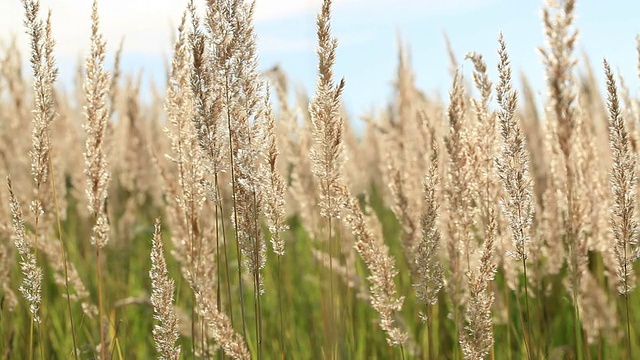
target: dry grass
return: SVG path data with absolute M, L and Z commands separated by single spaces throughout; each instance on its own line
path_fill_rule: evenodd
M 452 83 L 447 101 L 432 98 L 417 88 L 407 46 L 399 44 L 394 96 L 385 110 L 366 114 L 366 128 L 356 132 L 344 111 L 341 96 L 348 82 L 335 79 L 338 41 L 331 33 L 332 1 L 325 0 L 317 15 L 317 84 L 312 95 L 291 93 L 290 81 L 280 67 L 259 73 L 252 4 L 241 0 L 209 0 L 203 13 L 190 1 L 178 28 L 165 92 L 154 89 L 154 100 L 143 102 L 139 81 L 120 71 L 121 44 L 112 70 L 105 62 L 107 43 L 100 34 L 98 2 L 93 3 L 90 50 L 71 91 L 58 90 L 51 17 L 42 17 L 37 0 L 24 0 L 25 23 L 30 40 L 30 77 L 24 75 L 16 44 L 7 45 L 0 60 L 0 175 L 8 179 L 8 190 L 0 193 L 0 358 L 125 358 L 344 359 L 490 359 L 631 358 L 640 352 L 640 339 L 634 324 L 639 314 L 635 262 L 640 256 L 637 212 L 638 101 L 604 61 L 605 84 L 599 84 L 588 60 L 576 61 L 575 0 L 548 2 L 542 16 L 547 44 L 540 49 L 548 83 L 542 111 L 525 77 L 521 94 L 515 87 L 505 37 L 498 35 L 498 79 L 493 79 L 482 53 L 466 54 L 473 67 L 467 75 L 449 46 Z M 598 95 L 600 87 L 608 90 L 606 99 Z

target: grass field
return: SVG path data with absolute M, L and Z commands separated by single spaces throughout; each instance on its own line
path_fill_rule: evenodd
M 25 28 L 30 38 L 29 70 L 15 44 L 0 48 L 0 174 L 5 183 L 0 194 L 0 359 L 17 359 L 463 359 L 640 359 L 640 303 L 634 266 L 640 254 L 638 227 L 637 157 L 640 150 L 640 103 L 626 86 L 635 81 L 619 78 L 607 63 L 593 65 L 576 55 L 575 0 L 544 3 L 542 23 L 547 42 L 539 48 L 546 74 L 524 74 L 522 90 L 515 87 L 508 50 L 508 34 L 496 34 L 497 64 L 486 64 L 481 54 L 451 55 L 451 84 L 448 99 L 432 98 L 416 87 L 409 51 L 400 46 L 393 98 L 383 111 L 368 114 L 363 131 L 353 129 L 340 97 L 347 84 L 334 70 L 338 41 L 331 33 L 331 0 L 317 10 L 317 87 L 308 94 L 294 91 L 283 68 L 259 72 L 252 6 L 242 0 L 209 0 L 205 12 L 190 3 L 178 28 L 164 88 L 151 90 L 152 101 L 144 101 L 137 78 L 120 70 L 118 51 L 114 65 L 105 63 L 106 39 L 101 35 L 98 3 L 93 4 L 91 46 L 72 89 L 64 92 L 57 85 L 55 25 L 34 0 L 24 0 Z M 525 78 L 545 75 L 547 88 L 541 104 Z M 496 78 L 489 77 L 487 67 L 499 70 Z M 606 76 L 606 84 L 596 81 L 599 71 Z

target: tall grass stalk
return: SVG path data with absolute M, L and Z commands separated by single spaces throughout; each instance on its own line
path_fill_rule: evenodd
M 238 205 L 236 197 L 237 191 L 237 180 L 235 171 L 236 165 L 234 154 L 234 148 L 232 136 L 232 128 L 230 110 L 228 107 L 225 109 L 227 129 L 229 133 L 228 145 L 229 153 L 229 160 L 231 175 L 233 212 L 234 226 L 234 236 L 236 248 L 237 271 L 238 275 L 238 283 L 240 299 L 240 304 L 243 335 L 245 339 L 247 338 L 246 331 L 246 322 L 243 285 L 241 257 L 239 233 L 238 225 L 238 212 L 237 207 Z M 231 101 L 229 93 L 229 84 L 227 79 L 225 79 L 225 95 L 228 104 Z
M 533 201 L 533 183 L 529 173 L 529 154 L 526 147 L 526 141 L 519 122 L 516 118 L 517 100 L 517 93 L 512 89 L 511 70 L 509 57 L 503 37 L 500 33 L 498 50 L 499 60 L 498 67 L 500 79 L 496 89 L 497 93 L 496 97 L 499 105 L 498 118 L 500 125 L 500 132 L 503 143 L 500 153 L 495 161 L 497 172 L 504 189 L 505 197 L 501 202 L 502 209 L 509 221 L 509 225 L 512 235 L 512 241 L 515 251 L 510 251 L 509 255 L 521 263 L 524 279 L 525 315 L 519 310 L 527 357 L 531 359 L 537 356 L 532 347 L 531 340 L 531 318 L 529 304 L 529 291 L 528 287 L 529 279 L 527 271 L 527 261 L 529 254 L 529 245 L 531 241 L 530 228 L 535 209 Z M 518 305 L 521 298 L 516 294 Z
M 325 0 L 316 18 L 316 30 L 318 41 L 318 46 L 316 51 L 318 58 L 318 76 L 316 88 L 316 94 L 309 105 L 309 111 L 313 128 L 314 145 L 312 146 L 310 156 L 314 165 L 313 172 L 319 183 L 320 197 L 319 204 L 321 216 L 327 219 L 327 238 L 329 257 L 329 272 L 328 276 L 329 288 L 328 300 L 329 308 L 328 325 L 328 344 L 331 360 L 336 357 L 336 339 L 334 332 L 336 317 L 334 291 L 334 267 L 333 263 L 335 239 L 333 233 L 334 219 L 338 218 L 341 210 L 341 201 L 337 191 L 342 169 L 342 145 L 343 127 L 342 120 L 339 114 L 339 101 L 343 86 L 343 81 L 336 87 L 333 77 L 333 69 L 337 44 L 337 39 L 333 38 L 331 32 L 331 0 Z
M 154 225 L 154 230 L 152 240 L 152 248 L 150 257 L 152 262 L 151 268 L 149 272 L 152 288 L 151 302 L 154 310 L 154 318 L 160 323 L 154 326 L 153 335 L 160 360 L 178 360 L 180 357 L 181 348 L 175 344 L 178 339 L 178 320 L 173 307 L 174 293 L 174 281 L 169 278 L 164 252 L 164 247 L 162 243 L 162 237 L 160 219 L 157 218 Z
M 109 75 L 104 69 L 104 61 L 106 50 L 106 44 L 99 30 L 99 20 L 97 4 L 97 0 L 93 1 L 91 19 L 92 19 L 90 53 L 86 60 L 86 77 L 84 85 L 86 100 L 85 113 L 87 121 L 85 128 L 87 135 L 85 153 L 85 173 L 87 177 L 87 193 L 89 200 L 89 209 L 93 219 L 91 242 L 95 249 L 96 259 L 96 278 L 99 316 L 100 346 L 101 359 L 106 359 L 108 345 L 103 321 L 109 322 L 104 316 L 102 266 L 102 254 L 101 250 L 108 242 L 110 229 L 107 211 L 107 189 L 110 176 L 107 166 L 106 153 L 106 131 L 109 111 L 107 104 L 110 80 Z
M 14 194 L 10 177 L 7 177 L 7 186 L 9 191 L 13 230 L 15 238 L 14 242 L 20 256 L 20 265 L 24 278 L 20 289 L 25 299 L 29 304 L 30 317 L 29 326 L 29 346 L 28 353 L 29 359 L 33 359 L 34 349 L 34 324 L 41 322 L 39 314 L 39 308 L 41 303 L 42 289 L 42 281 L 43 275 L 42 268 L 38 266 L 35 249 L 32 250 L 25 234 L 24 221 L 19 203 Z
M 49 161 L 49 167 L 52 171 L 51 185 L 53 194 L 55 215 L 56 219 L 56 226 L 59 240 L 61 245 L 64 269 L 64 276 L 66 296 L 68 315 L 69 313 L 69 319 L 73 344 L 73 349 L 74 359 L 78 360 L 78 350 L 77 337 L 71 301 L 71 300 L 68 265 L 67 245 L 63 240 L 63 232 L 61 223 L 60 208 L 58 200 L 58 195 L 55 180 L 55 174 L 53 174 L 53 168 L 50 156 Z
M 40 230 L 44 231 L 43 216 L 49 211 L 50 203 L 50 194 L 47 190 L 46 185 L 51 175 L 49 165 L 51 161 L 51 125 L 56 116 L 53 94 L 53 85 L 57 77 L 57 70 L 53 56 L 54 40 L 52 35 L 51 16 L 49 12 L 46 22 L 39 19 L 39 1 L 22 0 L 25 13 L 25 25 L 30 38 L 31 48 L 30 62 L 34 79 L 33 86 L 35 102 L 34 117 L 32 123 L 32 148 L 30 152 L 31 170 L 35 188 L 35 198 L 30 205 L 30 209 L 34 216 L 34 228 L 33 253 L 32 255 L 24 237 L 23 220 L 9 180 L 8 183 L 11 200 L 11 209 L 16 237 L 15 243 L 21 256 L 23 272 L 27 279 L 21 290 L 30 304 L 32 316 L 30 321 L 29 342 L 29 358 L 33 359 L 34 323 L 37 323 L 39 336 L 42 339 L 42 327 L 37 313 L 41 298 L 42 271 L 36 264 L 40 242 L 40 237 L 44 237 Z M 44 352 L 41 340 L 39 348 L 42 356 Z
M 635 201 L 637 182 L 636 168 L 637 160 L 637 155 L 630 150 L 630 135 L 627 130 L 619 103 L 615 79 L 608 62 L 604 59 L 604 65 L 607 89 L 607 102 L 609 114 L 609 123 L 610 143 L 612 154 L 611 184 L 614 202 L 611 212 L 611 224 L 614 236 L 613 248 L 616 260 L 617 282 L 618 293 L 624 297 L 624 304 L 628 357 L 633 358 L 631 342 L 631 323 L 629 307 L 629 294 L 635 287 L 635 276 L 632 263 L 640 257 L 640 251 L 637 244 L 638 223 L 636 219 L 636 208 Z
M 270 235 L 272 248 L 277 257 L 278 304 L 280 327 L 279 331 L 280 335 L 280 346 L 281 358 L 284 359 L 285 355 L 284 332 L 284 318 L 282 302 L 282 281 L 281 258 L 285 253 L 285 243 L 281 233 L 289 229 L 285 222 L 286 213 L 285 210 L 285 198 L 286 186 L 285 179 L 278 173 L 278 167 L 279 151 L 277 145 L 277 139 L 275 119 L 270 102 L 270 88 L 267 86 L 264 108 L 264 116 L 266 117 L 265 128 L 265 152 L 264 157 L 266 161 L 264 168 L 266 184 L 264 184 L 265 204 L 264 212 Z
M 439 175 L 439 152 L 437 143 L 432 133 L 430 166 L 424 181 L 424 208 L 421 220 L 422 230 L 422 238 L 416 249 L 415 263 L 419 281 L 413 285 L 419 300 L 424 303 L 426 311 L 421 316 L 421 321 L 426 322 L 428 334 L 428 349 L 429 359 L 436 359 L 434 348 L 433 319 L 432 315 L 433 307 L 438 302 L 438 295 L 444 284 L 444 273 L 445 269 L 440 259 L 441 234 L 437 224 L 439 206 L 437 196 L 437 190 L 440 182 Z

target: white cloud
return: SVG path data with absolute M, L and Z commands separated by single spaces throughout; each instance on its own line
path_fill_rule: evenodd
M 162 1 L 153 2 L 151 7 L 148 0 L 112 0 L 99 3 L 100 27 L 110 49 L 115 49 L 123 37 L 125 38 L 125 48 L 130 51 L 149 53 L 161 53 L 170 48 L 169 40 L 172 27 L 177 25 L 183 10 L 176 6 L 176 2 Z M 90 31 L 90 17 L 91 5 L 90 1 L 58 0 L 41 0 L 41 17 L 45 16 L 48 9 L 52 10 L 52 25 L 54 36 L 56 40 L 56 54 L 60 57 L 75 58 L 82 54 L 88 47 Z M 24 11 L 18 1 L 9 1 L 8 5 L 3 5 L 3 10 L 0 14 L 0 37 L 5 38 L 13 35 L 17 35 L 22 49 L 27 49 L 28 39 L 23 26 Z
M 113 0 L 99 2 L 101 29 L 112 50 L 116 47 L 121 38 L 125 37 L 125 50 L 147 53 L 163 53 L 170 49 L 170 33 L 178 24 L 185 8 L 186 1 Z M 52 9 L 52 16 L 54 36 L 57 41 L 56 52 L 60 57 L 76 58 L 88 47 L 90 23 L 91 2 L 75 0 L 41 0 L 41 16 L 46 16 L 47 9 Z M 16 35 L 23 52 L 28 48 L 28 40 L 23 26 L 24 10 L 19 0 L 2 0 L 2 11 L 0 11 L 0 38 L 6 41 Z M 317 7 L 318 0 L 269 0 L 256 2 L 256 21 L 265 21 L 293 15 Z M 204 8 L 204 0 L 198 0 L 200 8 Z
M 99 3 L 101 27 L 110 51 L 114 51 L 123 37 L 125 38 L 125 51 L 149 54 L 166 54 L 171 50 L 170 35 L 179 22 L 187 1 L 115 0 L 104 0 Z M 74 60 L 83 55 L 88 46 L 89 38 L 91 2 L 87 0 L 41 0 L 41 8 L 43 18 L 48 8 L 52 10 L 54 36 L 57 42 L 56 53 L 57 57 Z M 429 13 L 468 8 L 491 0 L 334 0 L 335 10 L 345 9 L 350 12 L 355 11 L 361 14 L 384 11 L 397 15 L 401 13 L 410 13 L 414 9 L 429 9 Z M 320 7 L 323 0 L 256 0 L 256 16 L 257 23 L 266 23 L 296 16 L 314 14 Z M 0 13 L 0 39 L 7 41 L 15 35 L 21 48 L 25 54 L 28 47 L 28 40 L 23 27 L 24 10 L 19 0 L 1 0 L 3 4 Z M 311 47 L 308 40 L 295 40 L 285 39 L 277 40 L 268 38 L 264 40 L 275 48 L 287 51 Z M 202 9 L 206 0 L 196 0 L 196 4 Z

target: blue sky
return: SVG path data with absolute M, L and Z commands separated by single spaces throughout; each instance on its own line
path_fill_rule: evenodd
M 462 59 L 469 50 L 484 54 L 495 80 L 497 34 L 502 30 L 508 45 L 514 70 L 526 72 L 534 87 L 541 95 L 544 91 L 544 74 L 536 48 L 544 43 L 540 17 L 543 0 L 334 0 L 333 33 L 340 39 L 335 74 L 346 79 L 344 99 L 350 114 L 356 118 L 373 108 L 381 109 L 389 98 L 397 60 L 398 35 L 411 46 L 412 60 L 419 86 L 429 93 L 446 94 L 451 82 L 448 70 L 448 59 L 443 39 L 446 32 L 467 78 L 471 75 L 472 65 Z M 103 31 L 112 52 L 124 35 L 124 69 L 136 73 L 142 69 L 144 77 L 162 84 L 164 61 L 171 55 L 170 32 L 179 20 L 186 1 L 153 1 L 153 6 L 149 7 L 150 0 L 104 0 L 99 4 Z M 303 86 L 311 93 L 315 84 L 315 13 L 320 7 L 320 0 L 257 0 L 256 24 L 261 66 L 264 70 L 278 64 L 282 66 L 296 86 Z M 601 73 L 601 60 L 606 56 L 614 67 L 624 76 L 630 88 L 637 88 L 635 36 L 640 33 L 640 2 L 631 0 L 582 0 L 577 5 L 577 25 L 580 30 L 579 51 L 589 55 L 596 70 Z M 41 0 L 43 9 L 52 9 L 54 33 L 58 42 L 57 56 L 64 85 L 70 83 L 75 64 L 88 46 L 90 0 Z M 15 34 L 23 50 L 27 48 L 22 22 L 23 14 L 20 0 L 0 0 L 0 41 L 8 42 Z

